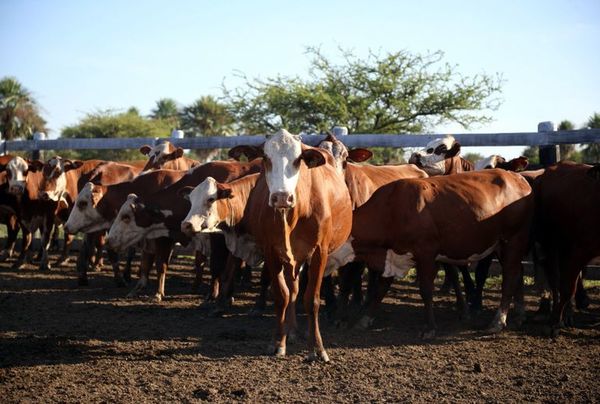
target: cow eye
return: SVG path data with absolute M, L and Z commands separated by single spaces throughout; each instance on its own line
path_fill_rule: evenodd
M 121 216 L 121 220 L 126 223 L 129 223 L 131 219 L 129 215 L 124 214 L 124 215 Z
M 433 148 L 430 148 L 426 150 L 427 154 L 432 154 L 434 150 Z
M 214 203 L 215 200 L 216 199 L 212 197 L 207 199 L 207 203 L 210 204 Z
M 87 206 L 87 202 L 85 201 L 81 201 L 77 203 L 77 207 L 82 210 L 86 208 Z

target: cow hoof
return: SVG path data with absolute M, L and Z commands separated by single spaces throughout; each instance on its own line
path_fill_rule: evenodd
M 10 259 L 10 254 L 5 252 L 4 251 L 1 255 L 0 253 L 0 262 L 5 262 L 9 257 Z
M 430 340 L 435 338 L 436 334 L 436 329 L 434 328 L 432 329 L 427 329 L 421 332 L 420 337 L 421 339 L 426 340 Z
M 43 264 L 39 266 L 39 271 L 46 272 L 47 272 L 51 270 L 51 266 L 48 264 Z
M 357 322 L 355 327 L 361 330 L 366 330 L 370 328 L 373 324 L 375 318 L 365 315 Z
M 501 332 L 504 329 L 505 325 L 500 322 L 495 322 L 489 325 L 485 332 L 488 334 L 497 334 Z
M 307 355 L 306 360 L 308 362 L 315 362 L 320 360 L 321 361 L 325 363 L 331 362 L 329 357 L 325 350 L 324 350 L 319 353 L 315 352 L 312 352 Z
M 222 317 L 226 313 L 226 309 L 222 306 L 220 305 L 216 305 L 216 307 L 210 312 L 210 316 L 213 317 L 217 318 Z
M 130 291 L 126 296 L 126 298 L 134 298 L 138 296 L 138 292 L 134 290 Z
M 12 270 L 20 270 L 24 267 L 25 263 L 21 261 L 19 262 L 14 263 L 11 267 Z
M 61 257 L 55 262 L 55 266 L 58 267 L 62 266 L 66 264 L 70 261 L 70 258 L 68 257 Z
M 94 265 L 93 265 L 91 270 L 94 272 L 101 272 L 103 269 L 103 264 L 96 264 Z
M 274 356 L 280 358 L 282 358 L 286 356 L 286 347 L 280 347 L 282 346 L 278 347 L 274 350 Z
M 153 301 L 156 303 L 161 303 L 163 301 L 163 297 L 160 293 L 156 293 L 153 299 Z

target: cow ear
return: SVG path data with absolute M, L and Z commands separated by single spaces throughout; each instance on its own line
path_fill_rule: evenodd
M 140 147 L 139 151 L 144 155 L 148 155 L 152 149 L 151 146 L 147 145 L 143 145 L 145 146 Z
M 263 146 L 257 146 L 241 145 L 233 148 L 229 150 L 228 155 L 229 157 L 239 161 L 242 155 L 245 155 L 249 161 L 259 158 L 264 156 Z
M 460 153 L 461 146 L 459 142 L 455 141 L 451 148 L 447 151 L 446 156 L 448 158 L 454 157 Z
M 325 158 L 321 152 L 316 149 L 305 149 L 301 154 L 299 158 L 305 162 L 308 168 L 314 168 L 322 165 L 326 162 Z
M 228 186 L 223 184 L 217 183 L 217 195 L 216 199 L 222 199 L 233 198 L 232 189 Z
M 596 165 L 588 170 L 587 169 L 586 175 L 596 180 L 600 180 L 600 165 Z
M 523 156 L 520 156 L 520 157 L 510 160 L 509 163 L 511 166 L 511 170 L 516 172 L 523 171 L 527 168 L 528 164 L 528 158 Z
M 67 172 L 67 171 L 80 168 L 83 164 L 83 161 L 75 160 L 77 161 L 65 160 L 64 163 L 64 171 Z
M 44 163 L 38 160 L 28 160 L 28 170 L 32 172 L 34 172 L 41 171 L 44 165 Z
M 194 188 L 190 186 L 186 186 L 178 190 L 177 193 L 178 196 L 185 199 L 189 201 L 189 195 L 193 190 Z
M 184 152 L 184 150 L 180 147 L 177 148 L 177 149 L 168 155 L 166 156 L 166 160 L 174 160 L 182 157 Z
M 361 148 L 356 148 L 358 149 L 353 149 L 348 152 L 348 159 L 353 162 L 360 163 L 358 162 L 363 162 L 369 160 L 373 155 L 373 153 L 369 150 Z

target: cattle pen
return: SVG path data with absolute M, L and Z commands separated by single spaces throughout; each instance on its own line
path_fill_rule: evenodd
M 422 324 L 421 301 L 414 271 L 393 285 L 374 324 L 366 331 L 352 321 L 340 322 L 321 316 L 322 330 L 332 362 L 306 362 L 304 334 L 289 342 L 288 356 L 281 360 L 265 354 L 275 318 L 271 302 L 260 317 L 252 310 L 261 285 L 256 273 L 249 281 L 236 280 L 236 297 L 227 313 L 215 315 L 213 302 L 204 301 L 208 275 L 204 273 L 204 290 L 192 290 L 192 256 L 179 250 L 170 264 L 167 298 L 157 303 L 149 289 L 137 297 L 126 297 L 128 288 L 116 287 L 109 269 L 90 273 L 90 285 L 78 286 L 75 258 L 50 271 L 39 271 L 33 264 L 14 270 L 8 261 L 0 263 L 0 395 L 7 402 L 39 401 L 48 402 L 402 402 L 484 402 L 597 402 L 600 398 L 597 379 L 600 372 L 600 280 L 588 281 L 589 309 L 574 312 L 575 327 L 568 328 L 553 340 L 546 335 L 545 324 L 535 318 L 539 300 L 530 275 L 525 278 L 525 303 L 529 319 L 521 326 L 511 322 L 502 333 L 491 335 L 485 332 L 500 298 L 501 283 L 497 263 L 492 269 L 492 278 L 485 284 L 484 309 L 470 317 L 460 317 L 451 294 L 436 292 L 435 309 L 441 332 L 434 340 L 426 341 L 418 337 Z M 37 135 L 34 140 L 0 141 L 1 153 L 24 152 L 36 155 L 45 150 L 136 149 L 144 145 L 156 145 L 166 140 L 184 149 L 220 149 L 264 143 L 265 136 L 216 136 L 181 138 L 179 132 L 167 138 L 45 139 Z M 558 145 L 600 143 L 600 129 L 555 131 L 552 122 L 539 123 L 538 132 L 510 133 L 452 134 L 464 146 L 540 146 L 540 163 L 549 166 L 560 159 Z M 348 147 L 421 147 L 445 134 L 402 135 L 354 134 L 339 137 Z M 304 135 L 302 141 L 315 146 L 324 135 Z M 304 329 L 305 315 L 300 313 L 300 329 Z M 133 268 L 140 267 L 140 259 L 134 259 Z M 361 309 L 352 306 L 354 315 Z

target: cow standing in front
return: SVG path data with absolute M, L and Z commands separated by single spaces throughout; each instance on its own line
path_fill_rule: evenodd
M 274 351 L 277 356 L 285 356 L 287 336 L 295 329 L 295 302 L 298 294 L 299 272 L 304 261 L 310 262 L 307 289 L 304 295 L 304 304 L 308 319 L 308 337 L 309 359 L 329 360 L 321 338 L 318 321 L 321 282 L 329 254 L 339 248 L 349 236 L 352 223 L 352 211 L 350 197 L 342 177 L 336 172 L 332 156 L 320 150 L 302 144 L 300 137 L 283 130 L 265 140 L 263 147 L 239 146 L 230 151 L 230 155 L 246 154 L 249 159 L 263 157 L 263 170 L 248 200 L 248 211 L 253 213 L 245 217 L 247 227 L 264 253 L 265 265 L 271 275 L 271 287 L 275 305 L 277 325 Z

